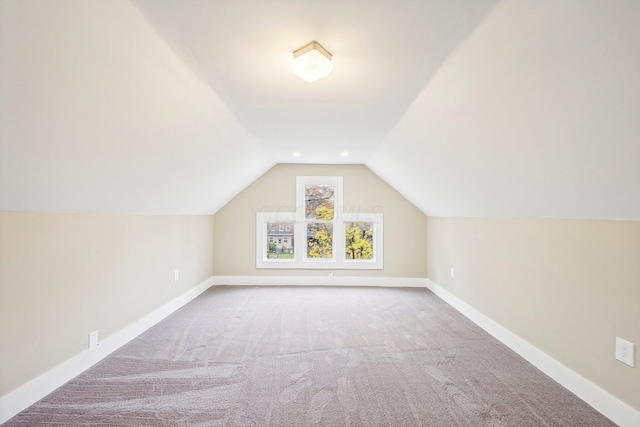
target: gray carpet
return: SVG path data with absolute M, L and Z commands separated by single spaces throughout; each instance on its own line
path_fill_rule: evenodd
M 613 426 L 610 421 L 491 337 L 426 289 L 313 287 L 215 287 L 86 372 L 7 422 L 4 426 L 367 426 Z

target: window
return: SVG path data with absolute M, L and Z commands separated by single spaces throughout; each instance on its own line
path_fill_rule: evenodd
M 373 259 L 373 224 L 369 222 L 345 222 L 345 260 L 369 260 Z
M 383 269 L 383 214 L 356 213 L 343 213 L 343 178 L 335 176 L 322 177 L 303 176 L 296 179 L 296 212 L 257 212 L 256 252 L 256 268 L 265 268 Z M 296 246 L 295 241 L 303 243 Z
M 345 214 L 343 218 L 344 220 L 345 239 L 344 248 L 344 262 L 352 269 L 352 265 L 371 265 L 364 268 L 381 268 L 382 264 L 383 246 L 381 242 L 383 233 L 383 218 L 382 214 Z
M 304 200 L 304 216 L 298 219 L 304 223 L 306 242 L 306 250 L 303 257 L 305 262 L 331 262 L 335 261 L 334 233 L 337 229 L 336 224 L 336 207 L 341 210 L 341 203 L 336 204 L 337 195 L 341 198 L 341 177 L 325 177 L 317 179 L 304 179 L 310 177 L 298 177 L 297 188 L 297 194 L 298 200 Z M 336 187 L 340 187 L 337 193 Z
M 257 254 L 258 265 L 264 264 L 268 267 L 270 263 L 291 263 L 294 261 L 295 249 L 295 240 L 294 236 L 295 228 L 295 218 L 293 214 L 271 213 L 258 213 L 258 234 L 261 242 L 257 244 L 259 251 Z

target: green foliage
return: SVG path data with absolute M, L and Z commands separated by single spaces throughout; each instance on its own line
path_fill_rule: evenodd
M 332 185 L 308 185 L 305 189 L 305 216 L 308 217 L 312 215 L 314 220 L 321 221 L 330 221 L 334 220 L 334 189 Z M 320 223 L 308 223 L 307 248 L 307 255 L 311 258 L 320 258 L 325 259 L 332 258 L 333 232 L 333 225 L 330 223 Z
M 333 220 L 334 198 L 334 189 L 333 185 L 307 185 L 305 188 L 305 218 L 306 218 L 313 214 L 314 219 L 323 220 Z
M 279 253 L 276 243 L 268 243 L 268 247 L 267 256 L 268 259 L 293 259 L 294 255 L 294 251 L 293 248 L 281 248 Z
M 307 237 L 307 255 L 312 258 L 324 258 L 322 259 L 332 258 L 332 254 L 333 232 L 331 224 L 318 223 L 318 224 L 309 224 L 309 231 L 315 231 L 313 237 Z
M 314 216 L 314 219 L 319 220 L 333 220 L 334 216 L 334 211 L 333 207 L 330 207 L 322 205 L 316 208 Z
M 371 223 L 355 222 L 349 222 L 345 224 L 345 253 L 346 259 L 373 259 L 373 227 Z
M 267 258 L 270 259 L 292 259 L 295 257 L 294 256 L 293 252 L 284 252 L 280 254 L 273 253 L 269 253 Z

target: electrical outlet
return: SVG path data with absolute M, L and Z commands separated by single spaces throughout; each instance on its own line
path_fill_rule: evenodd
M 450 274 L 451 278 L 455 278 L 455 270 L 452 266 L 450 269 Z
M 178 281 L 179 279 L 179 270 L 174 270 L 174 281 Z
M 329 272 L 328 275 L 328 277 L 331 281 L 333 278 L 333 272 Z
M 89 334 L 89 348 L 91 349 L 97 347 L 98 343 L 98 330 L 94 331 Z
M 618 337 L 616 337 L 616 359 L 634 368 L 634 343 L 625 340 Z

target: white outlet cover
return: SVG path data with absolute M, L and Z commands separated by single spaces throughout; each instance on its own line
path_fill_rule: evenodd
M 98 346 L 98 330 L 94 331 L 89 334 L 89 347 L 90 349 L 94 348 Z
M 630 342 L 616 336 L 616 359 L 634 368 L 634 343 Z
M 178 281 L 179 279 L 179 270 L 174 270 L 174 281 Z
M 451 278 L 455 278 L 455 269 L 452 267 L 451 266 L 450 271 Z

